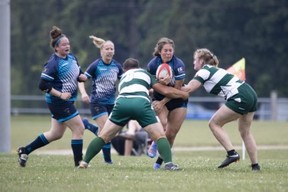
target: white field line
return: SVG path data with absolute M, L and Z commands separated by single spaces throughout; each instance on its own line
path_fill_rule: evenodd
M 224 148 L 220 146 L 216 147 L 217 146 L 201 146 L 197 147 L 174 147 L 173 146 L 172 151 L 178 152 L 179 151 L 183 152 L 188 151 L 207 151 L 224 150 Z M 37 150 L 33 152 L 34 154 L 41 155 L 72 155 L 72 150 L 70 149 L 52 150 L 48 150 L 40 149 L 42 150 Z M 256 147 L 259 150 L 287 150 L 288 148 L 288 146 L 280 145 L 261 145 Z M 235 146 L 236 151 L 237 150 L 241 150 L 243 148 L 240 146 Z M 116 152 L 112 147 L 112 153 L 115 153 L 116 155 Z M 83 150 L 83 154 L 85 154 L 86 150 Z

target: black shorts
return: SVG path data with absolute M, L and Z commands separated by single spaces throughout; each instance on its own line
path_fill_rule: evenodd
M 56 119 L 57 121 L 61 123 L 71 119 L 79 114 L 79 113 L 76 108 L 73 101 L 66 101 L 64 102 L 55 104 L 51 103 L 48 103 L 48 107 L 52 115 L 52 118 Z
M 180 98 L 178 99 L 172 99 L 168 102 L 167 102 L 165 106 L 167 107 L 168 111 L 171 111 L 177 108 L 183 108 L 181 107 L 187 108 L 188 99 L 186 100 L 180 99 Z M 166 97 L 157 92 L 154 92 L 152 98 L 153 102 L 154 100 L 159 101 L 160 101 Z
M 181 107 L 187 108 L 187 106 L 188 100 L 178 99 L 174 99 L 170 100 L 169 102 L 167 102 L 165 106 L 167 107 L 168 111 L 171 111 L 177 108 L 183 108 Z

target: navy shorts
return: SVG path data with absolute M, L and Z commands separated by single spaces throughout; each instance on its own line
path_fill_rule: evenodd
M 92 117 L 93 121 L 94 120 L 106 114 L 108 115 L 110 114 L 112 110 L 114 105 L 108 104 L 92 103 L 90 103 L 90 109 Z
M 59 123 L 61 123 L 71 119 L 78 115 L 79 113 L 76 108 L 73 101 L 66 101 L 64 102 L 55 104 L 51 103 L 48 103 L 48 107 L 52 115 L 52 118 L 56 119 Z

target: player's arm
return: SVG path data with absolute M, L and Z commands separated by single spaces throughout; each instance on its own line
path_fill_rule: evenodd
M 166 86 L 159 83 L 157 83 L 153 85 L 153 89 L 165 96 L 172 99 L 177 98 L 181 98 L 185 100 L 186 99 L 189 97 L 189 93 L 187 92 L 186 92 L 176 89 L 175 88 Z
M 60 99 L 67 100 L 71 97 L 71 93 L 67 92 L 65 92 L 63 93 L 53 88 L 51 82 L 47 80 L 41 78 L 38 86 L 39 88 L 39 89 L 56 97 L 59 97 Z
M 86 91 L 85 86 L 86 85 L 82 82 L 78 82 L 78 87 L 81 94 L 82 101 L 88 103 L 90 102 L 89 96 Z
M 184 81 L 182 80 L 177 80 L 176 79 L 174 88 L 181 90 L 182 85 Z M 162 102 L 161 103 L 163 106 L 173 98 L 170 98 L 166 96 L 165 98 L 158 102 Z
M 199 81 L 195 79 L 192 79 L 188 84 L 181 88 L 181 90 L 185 91 L 190 93 L 195 91 L 202 86 L 202 83 Z

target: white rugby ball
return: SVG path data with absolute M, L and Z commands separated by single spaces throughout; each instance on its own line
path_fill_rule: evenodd
M 156 78 L 159 80 L 166 79 L 167 82 L 164 84 L 169 84 L 169 83 L 171 80 L 173 76 L 173 72 L 171 67 L 168 64 L 164 63 L 160 65 L 159 66 L 157 69 L 156 74 Z

